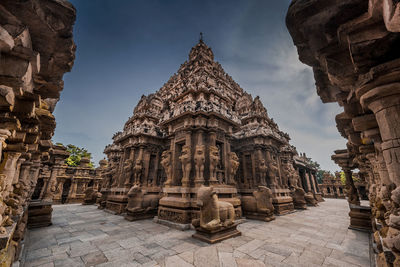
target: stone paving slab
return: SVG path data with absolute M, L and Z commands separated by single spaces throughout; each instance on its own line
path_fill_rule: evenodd
M 327 199 L 316 207 L 283 216 L 279 216 L 272 222 L 249 220 L 239 226 L 242 236 L 226 240 L 218 244 L 210 245 L 191 238 L 194 231 L 180 231 L 155 223 L 151 219 L 133 222 L 126 221 L 122 216 L 113 215 L 98 209 L 93 205 L 81 205 L 77 204 L 53 206 L 53 226 L 29 230 L 27 234 L 24 267 L 47 266 L 59 267 L 69 266 L 156 266 L 169 267 L 192 266 L 254 267 L 261 266 L 369 266 L 368 234 L 347 229 L 349 222 L 347 201 L 340 199 Z

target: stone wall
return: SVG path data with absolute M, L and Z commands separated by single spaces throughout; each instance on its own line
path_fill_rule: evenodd
M 92 188 L 96 191 L 98 191 L 102 182 L 102 172 L 108 163 L 104 160 L 100 160 L 100 167 L 95 169 L 90 167 L 88 164 L 90 160 L 86 158 L 82 158 L 80 165 L 75 167 L 71 166 L 67 166 L 63 161 L 60 165 L 52 165 L 44 164 L 42 168 L 40 169 L 37 183 L 32 196 L 32 200 L 43 199 L 46 190 L 51 182 L 51 174 L 55 171 L 55 190 L 52 198 L 53 204 L 82 203 L 84 199 L 86 189 Z
M 317 91 L 323 102 L 337 102 L 345 110 L 336 116 L 337 127 L 341 135 L 348 140 L 346 148 L 335 151 L 332 159 L 343 168 L 348 182 L 346 186 L 350 207 L 356 207 L 360 203 L 352 176 L 352 170 L 358 168 L 360 177 L 367 182 L 373 218 L 372 228 L 376 245 L 378 266 L 398 266 L 400 262 L 400 222 L 399 217 L 400 193 L 400 114 L 400 49 L 400 2 L 391 0 L 347 0 L 343 1 L 303 0 L 293 0 L 289 8 L 286 20 L 289 31 L 297 48 L 300 60 L 313 68 Z M 351 215 L 357 214 L 352 211 Z
M 75 45 L 72 38 L 72 29 L 75 19 L 75 8 L 66 1 L 38 0 L 3 0 L 0 4 L 0 195 L 0 262 L 0 266 L 7 266 L 17 257 L 21 242 L 23 238 L 27 220 L 27 204 L 35 186 L 41 164 L 50 160 L 50 155 L 57 153 L 57 148 L 52 147 L 51 138 L 55 128 L 55 119 L 52 113 L 59 98 L 63 85 L 62 78 L 65 72 L 69 72 L 74 62 Z

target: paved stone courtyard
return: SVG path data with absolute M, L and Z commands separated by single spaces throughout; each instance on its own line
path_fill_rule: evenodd
M 368 234 L 346 229 L 349 222 L 347 201 L 340 199 L 327 199 L 317 207 L 312 207 L 307 210 L 279 217 L 270 223 L 248 220 L 239 226 L 242 236 L 224 241 L 214 245 L 209 245 L 191 238 L 194 231 L 179 231 L 147 220 L 134 222 L 125 221 L 123 217 L 106 213 L 95 206 L 71 205 L 61 205 L 53 206 L 53 226 L 30 230 L 27 235 L 23 267 L 38 266 L 46 267 L 55 266 L 169 266 L 173 267 L 186 266 L 249 266 L 253 267 L 262 266 L 369 266 Z

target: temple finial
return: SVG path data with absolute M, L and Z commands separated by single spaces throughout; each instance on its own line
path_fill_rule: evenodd
M 202 44 L 203 42 L 203 34 L 204 33 L 200 32 L 200 40 L 199 40 Z

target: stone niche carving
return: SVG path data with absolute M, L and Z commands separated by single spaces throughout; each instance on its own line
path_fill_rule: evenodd
M 220 159 L 219 152 L 220 152 L 218 147 L 216 146 L 210 146 L 209 149 L 210 170 L 210 182 L 217 182 L 217 167 Z
M 124 163 L 124 185 L 129 187 L 131 185 L 132 171 L 133 165 L 133 161 L 130 159 L 126 159 Z M 136 172 L 135 173 L 135 183 L 137 178 L 136 176 Z M 140 168 L 140 166 L 137 167 Z M 136 168 L 136 166 L 134 167 Z M 136 169 L 134 170 L 136 171 Z
M 189 186 L 189 179 L 192 166 L 191 161 L 191 150 L 190 146 L 186 145 L 185 144 L 182 148 L 182 152 L 180 156 L 179 157 L 180 160 L 182 165 L 182 186 Z
M 165 186 L 169 186 L 172 182 L 172 172 L 173 170 L 171 158 L 171 151 L 169 150 L 167 150 L 162 152 L 161 160 L 161 164 L 166 174 L 166 180 L 164 184 Z
M 126 214 L 125 219 L 131 221 L 148 218 L 153 218 L 157 214 L 157 210 L 160 197 L 160 194 L 148 194 L 147 190 L 142 189 L 140 185 L 133 185 L 130 189 L 128 193 L 128 203 L 126 209 Z
M 268 168 L 267 167 L 265 159 L 261 159 L 259 163 L 258 169 L 259 167 L 260 183 L 262 185 L 266 185 L 266 177 Z
M 134 184 L 137 185 L 141 183 L 141 179 L 143 167 L 143 161 L 141 159 L 137 159 L 133 170 L 134 176 Z
M 194 158 L 196 171 L 195 182 L 197 181 L 202 182 L 204 181 L 204 173 L 205 155 L 205 145 L 196 145 Z
M 300 177 L 298 173 L 295 170 L 291 162 L 288 162 L 283 168 L 284 176 L 286 176 L 291 194 L 290 194 L 293 199 L 294 208 L 297 209 L 307 209 L 307 203 L 305 198 L 305 194 L 306 194 L 303 188 L 299 186 Z
M 217 194 L 213 187 L 209 187 L 201 186 L 197 192 L 197 205 L 200 209 L 200 218 L 192 220 L 192 224 L 196 229 L 196 233 L 192 235 L 195 238 L 210 243 L 215 243 L 241 234 L 236 228 L 238 223 L 235 223 L 235 211 L 232 204 L 224 201 L 219 201 Z
M 236 184 L 235 180 L 234 178 L 239 167 L 239 159 L 236 153 L 234 152 L 230 152 L 230 158 L 229 163 L 230 161 L 229 175 L 229 179 L 227 183 L 230 184 Z
M 242 209 L 245 216 L 250 219 L 255 219 L 269 222 L 275 219 L 274 214 L 274 207 L 272 203 L 272 192 L 268 187 L 264 186 L 258 186 L 258 190 L 254 191 L 251 196 L 242 196 L 241 200 L 242 202 Z

